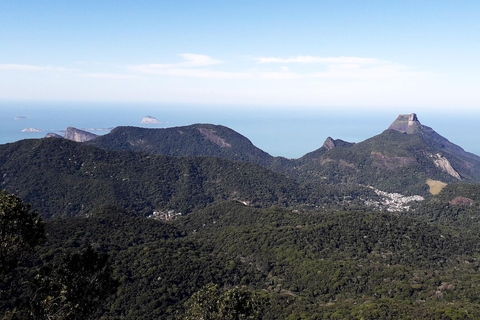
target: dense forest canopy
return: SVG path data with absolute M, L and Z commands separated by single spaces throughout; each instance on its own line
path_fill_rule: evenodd
M 480 185 L 474 184 L 476 169 L 465 169 L 477 160 L 427 128 L 417 127 L 412 134 L 391 130 L 357 144 L 330 139 L 319 149 L 299 159 L 274 158 L 254 147 L 248 139 L 223 126 L 195 125 L 179 129 L 156 132 L 131 128 L 119 128 L 111 134 L 85 144 L 57 138 L 26 140 L 0 146 L 0 185 L 5 188 L 0 197 L 1 246 L 0 313 L 7 319 L 397 319 L 480 319 L 480 260 Z M 435 195 L 429 193 L 428 178 L 442 186 Z M 424 194 L 408 200 L 402 195 L 382 192 L 399 190 L 405 195 Z M 395 198 L 403 204 L 392 211 L 388 202 Z M 147 146 L 164 141 L 152 149 Z

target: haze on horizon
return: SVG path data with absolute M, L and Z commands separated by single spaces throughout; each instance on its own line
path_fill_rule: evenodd
M 7 1 L 0 2 L 0 87 L 0 101 L 134 102 L 192 104 L 219 106 L 233 105 L 239 108 L 257 106 L 264 108 L 348 109 L 391 110 L 393 114 L 440 110 L 474 112 L 479 104 L 480 44 L 477 40 L 480 29 L 480 3 L 472 1 L 409 1 L 393 2 L 371 1 L 241 1 L 138 1 L 134 2 L 100 1 L 65 2 L 61 1 Z

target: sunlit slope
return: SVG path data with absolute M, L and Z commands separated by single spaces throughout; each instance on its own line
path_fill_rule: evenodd
M 289 205 L 307 201 L 312 192 L 306 190 L 293 180 L 251 163 L 208 157 L 176 157 L 154 156 L 143 153 L 120 151 L 106 151 L 95 147 L 58 138 L 47 138 L 36 140 L 25 140 L 10 144 L 0 145 L 0 186 L 30 202 L 46 217 L 55 216 L 70 216 L 88 213 L 94 207 L 106 204 L 113 204 L 132 209 L 140 215 L 147 215 L 156 210 L 175 210 L 176 212 L 187 213 L 217 200 L 233 199 L 256 205 Z

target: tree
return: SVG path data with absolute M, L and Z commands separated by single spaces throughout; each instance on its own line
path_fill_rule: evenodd
M 40 244 L 45 240 L 45 229 L 43 220 L 38 215 L 37 211 L 30 212 L 31 204 L 25 205 L 22 199 L 12 194 L 8 194 L 3 189 L 0 194 L 0 275 L 5 275 L 11 271 L 29 254 L 34 251 L 35 247 Z
M 117 290 L 119 282 L 112 277 L 112 271 L 108 262 L 108 255 L 98 253 L 89 246 L 82 251 L 64 255 L 60 262 L 42 267 L 34 280 L 31 305 L 34 318 L 57 319 L 88 319 L 94 316 L 95 311 L 105 303 L 106 298 Z
M 236 287 L 227 291 L 223 292 L 218 289 L 217 285 L 209 284 L 194 294 L 186 303 L 187 310 L 184 319 L 191 320 L 254 320 L 262 318 L 262 302 L 256 293 L 246 289 Z

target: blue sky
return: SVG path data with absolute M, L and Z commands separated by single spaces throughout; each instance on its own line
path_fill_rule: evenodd
M 480 1 L 247 1 L 86 1 L 39 1 L 1 0 L 0 8 L 0 101 L 144 102 L 165 104 L 180 103 L 220 106 L 304 108 L 317 109 L 325 108 L 383 110 L 397 110 L 401 113 L 442 110 L 475 111 L 480 103 Z

